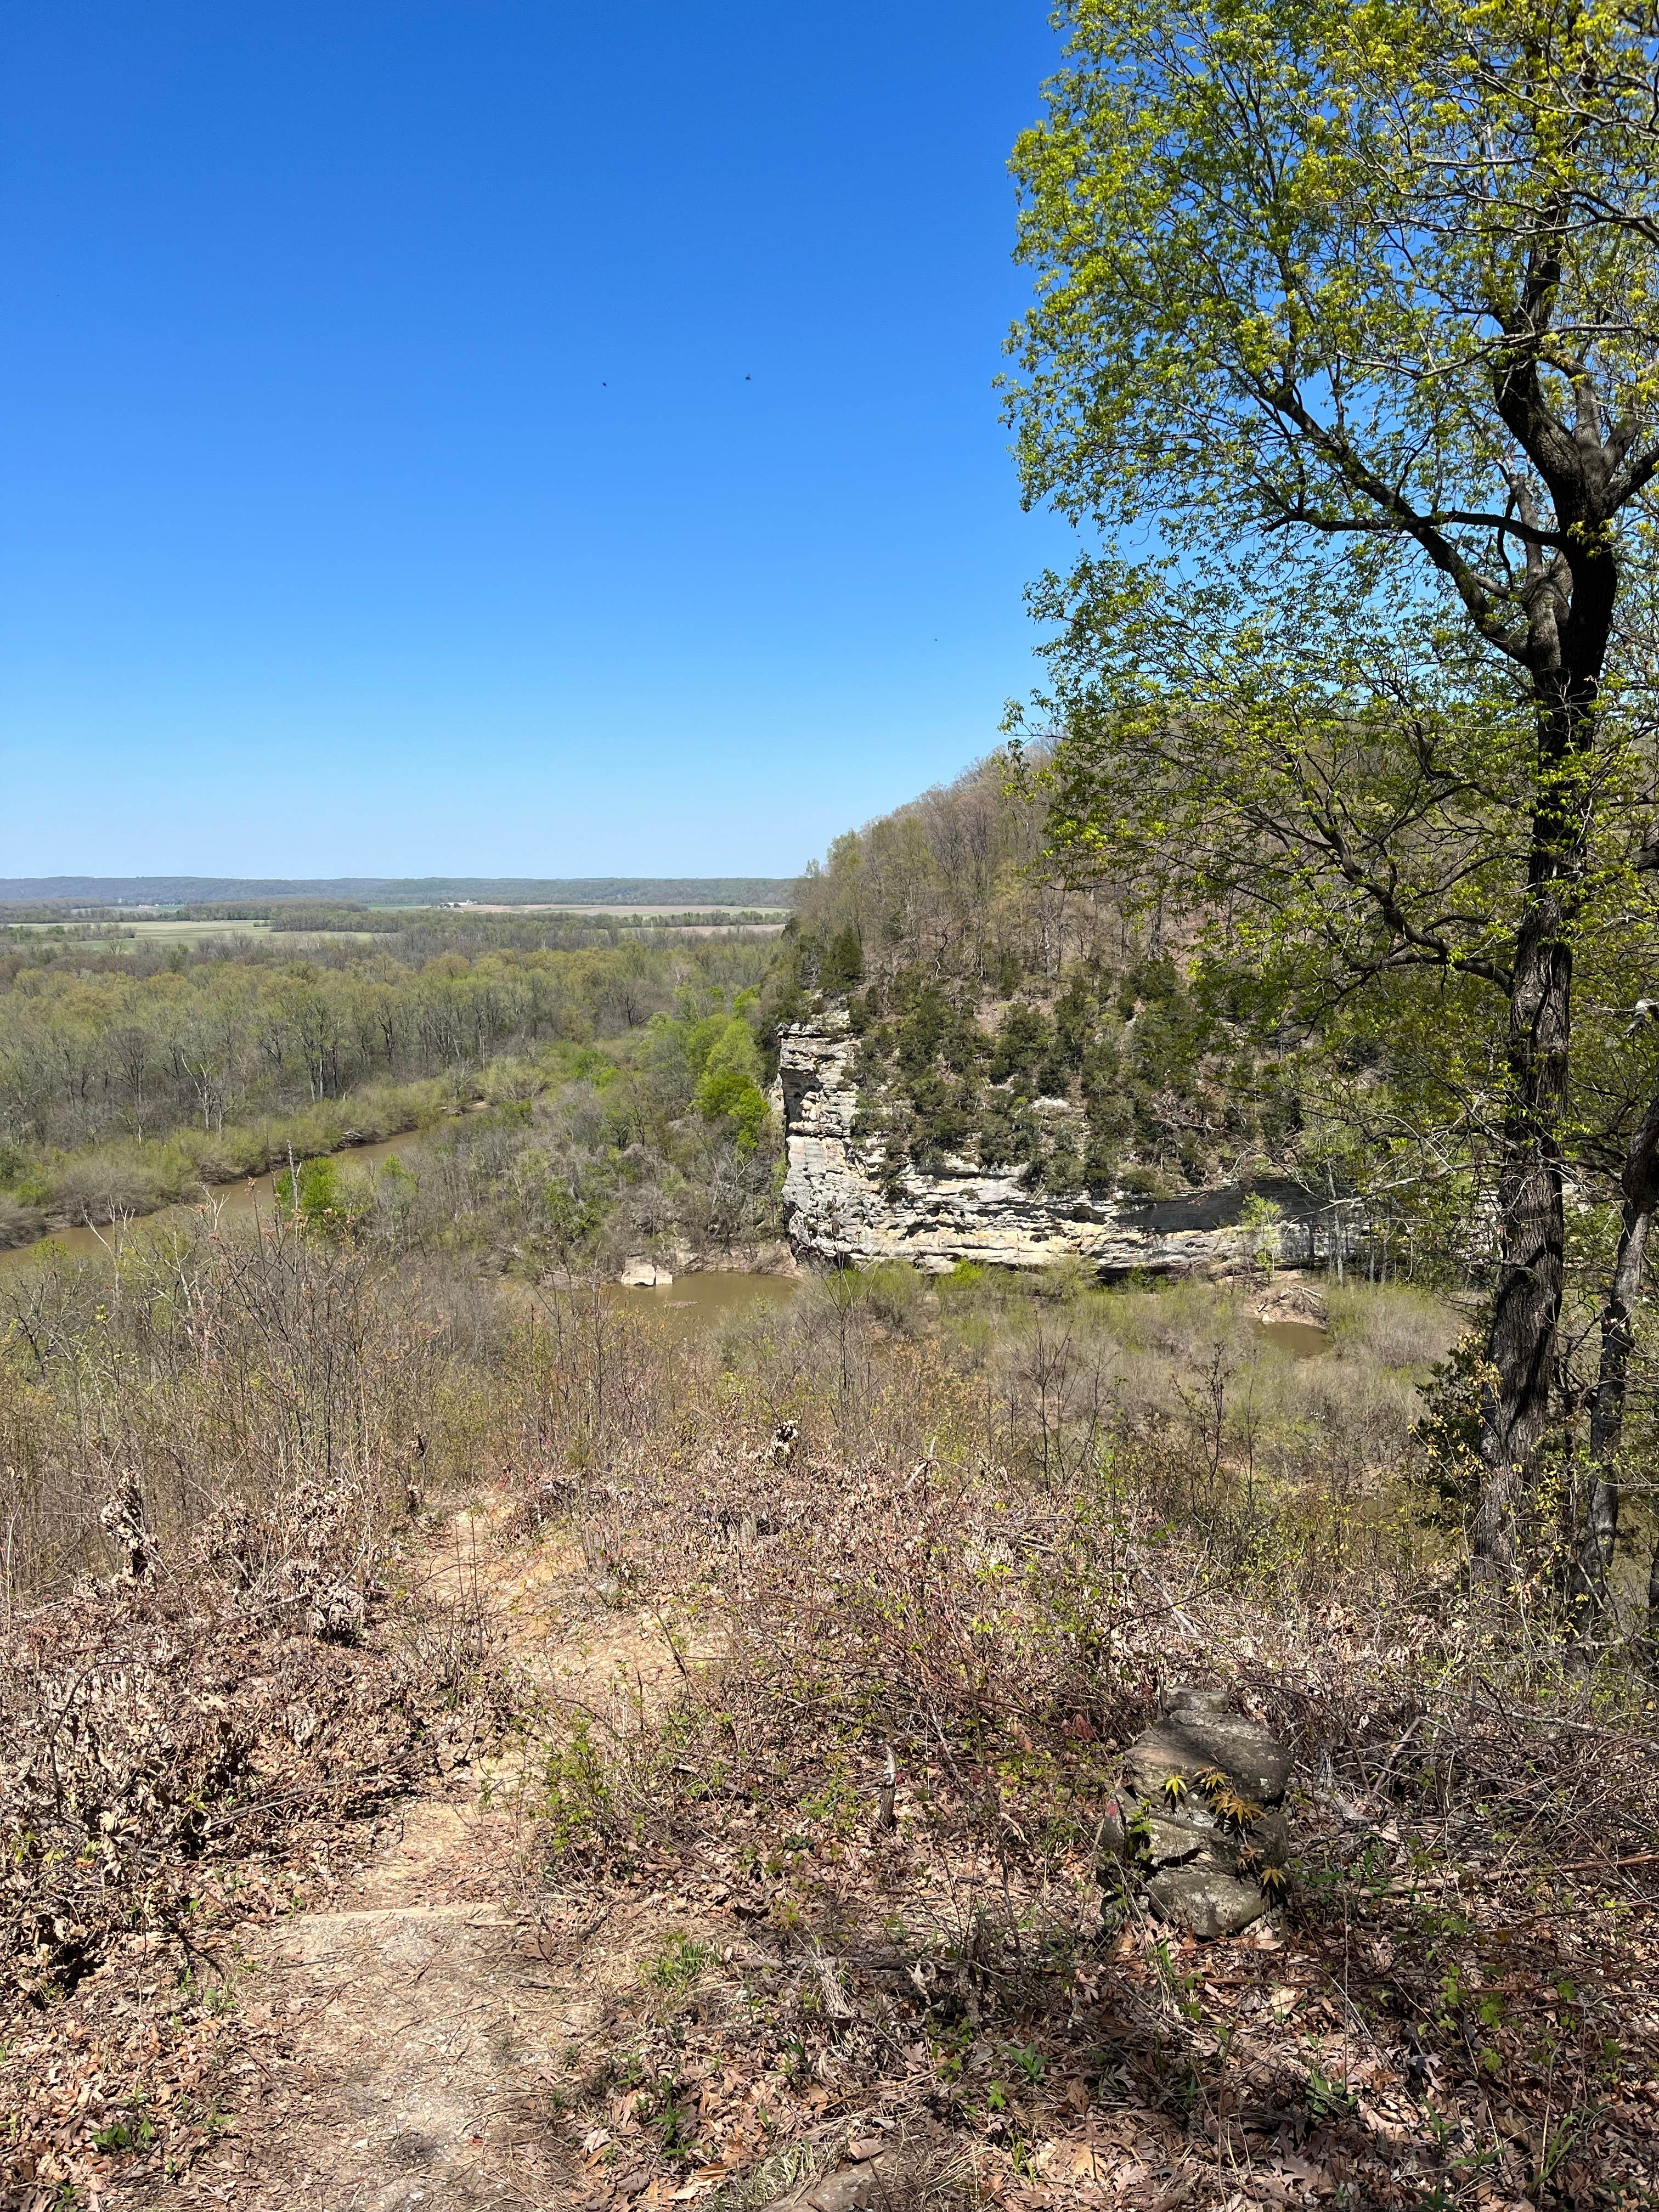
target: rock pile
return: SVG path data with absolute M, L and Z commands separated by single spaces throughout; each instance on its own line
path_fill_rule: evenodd
M 1322 1330 L 1329 1328 L 1328 1304 L 1324 1295 L 1297 1278 L 1281 1279 L 1266 1286 L 1257 1299 L 1255 1310 L 1258 1320 L 1266 1324 L 1291 1323 Z
M 1224 1694 L 1181 1687 L 1165 1696 L 1161 1720 L 1135 1740 L 1126 1756 L 1121 1793 L 1107 1814 L 1106 1837 L 1115 1857 L 1143 1889 L 1147 1902 L 1158 1917 L 1200 1937 L 1235 1935 L 1261 1917 L 1284 1886 L 1289 1835 L 1282 1805 L 1291 1765 L 1290 1753 L 1264 1727 L 1230 1710 Z

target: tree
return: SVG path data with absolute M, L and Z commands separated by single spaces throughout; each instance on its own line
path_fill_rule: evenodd
M 760 1085 L 761 1064 L 752 1030 L 740 1014 L 731 1017 L 708 1053 L 693 1097 L 704 1120 L 725 1121 L 735 1129 L 737 1145 L 744 1151 L 754 1150 L 770 1111 Z
M 1121 537 L 1045 600 L 1062 617 L 1061 685 L 1073 828 L 1099 833 L 1105 809 L 1086 793 L 1091 763 L 1124 789 L 1113 708 L 1163 730 L 1161 793 L 1202 807 L 1196 781 L 1220 769 L 1234 793 L 1255 866 L 1285 857 L 1305 902 L 1291 920 L 1360 938 L 1360 975 L 1425 969 L 1502 994 L 1505 1079 L 1497 1167 L 1498 1257 L 1475 1550 L 1498 1570 L 1513 1563 L 1515 1515 L 1548 1425 L 1563 1290 L 1565 1148 L 1576 944 L 1607 869 L 1653 857 L 1618 849 L 1645 758 L 1632 731 L 1646 701 L 1636 631 L 1651 575 L 1649 494 L 1659 461 L 1659 15 L 1565 0 L 1380 3 L 1066 0 L 1071 40 L 1042 122 L 1018 142 L 1022 254 L 1036 271 L 1036 301 L 1012 342 L 1022 365 L 1012 401 L 1027 495 Z M 1152 656 L 1177 630 L 1210 658 L 1217 682 L 1182 699 Z M 1138 798 L 1116 825 L 1157 831 L 1157 816 Z M 1153 538 L 1137 560 L 1121 549 L 1137 529 Z

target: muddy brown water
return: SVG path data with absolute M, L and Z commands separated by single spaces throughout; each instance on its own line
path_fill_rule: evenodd
M 1322 1354 L 1328 1347 L 1329 1337 L 1325 1329 L 1311 1322 L 1283 1320 L 1257 1322 L 1256 1328 L 1262 1337 L 1294 1358 L 1302 1358 Z
M 284 1167 L 232 1184 L 205 1186 L 203 1197 L 110 1224 L 59 1229 L 30 1243 L 0 1251 L 0 1274 L 17 1269 L 50 1248 L 61 1254 L 88 1256 L 109 1254 L 131 1234 L 185 1225 L 199 1219 L 205 1211 L 227 1222 L 242 1221 L 273 1209 L 276 1182 L 288 1170 Z M 410 1131 L 386 1139 L 349 1147 L 329 1156 L 346 1167 L 371 1166 L 410 1151 L 421 1142 L 420 1132 Z
M 671 1284 L 641 1286 L 606 1285 L 604 1294 L 607 1301 L 628 1310 L 649 1312 L 660 1317 L 672 1334 L 689 1335 L 717 1327 L 730 1317 L 758 1306 L 786 1304 L 798 1291 L 799 1281 L 787 1276 L 720 1272 L 679 1275 Z

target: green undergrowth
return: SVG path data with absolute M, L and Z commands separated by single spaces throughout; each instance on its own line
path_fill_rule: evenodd
M 269 1171 L 290 1158 L 307 1159 L 437 1124 L 472 1096 L 471 1082 L 439 1077 L 401 1085 L 368 1085 L 344 1097 L 324 1099 L 289 1111 L 210 1130 L 179 1129 L 162 1138 L 122 1137 L 65 1152 L 52 1149 L 33 1158 L 14 1146 L 0 1159 L 0 1172 L 9 1171 L 9 1194 L 15 1207 L 43 1220 L 65 1217 L 72 1222 L 106 1222 L 199 1197 L 204 1186 L 227 1184 Z

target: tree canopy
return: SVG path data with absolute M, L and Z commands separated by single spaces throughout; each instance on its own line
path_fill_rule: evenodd
M 1443 579 L 1486 642 L 1531 667 L 1541 648 L 1540 615 L 1569 623 L 1579 595 L 1601 605 L 1613 590 L 1620 547 L 1604 526 L 1644 494 L 1656 471 L 1656 184 L 1659 179 L 1653 11 L 1523 0 L 1498 4 L 1191 5 L 1149 11 L 1131 0 L 1072 0 L 1069 62 L 1050 87 L 1048 120 L 1020 140 L 1014 162 L 1025 197 L 1020 251 L 1037 272 L 1037 299 L 1018 337 L 1024 376 L 1016 398 L 1021 459 L 1030 491 L 1104 521 L 1154 521 L 1167 543 L 1237 549 L 1251 532 L 1405 545 Z
M 1515 1510 L 1546 1433 L 1556 1382 L 1572 1146 L 1573 968 L 1589 956 L 1604 985 L 1632 965 L 1651 860 L 1652 483 L 1659 464 L 1659 16 L 1561 0 L 1242 6 L 1215 0 L 1149 11 L 1127 0 L 1070 0 L 1068 49 L 1042 121 L 1016 148 L 1023 255 L 1036 275 L 1010 401 L 1027 493 L 1103 532 L 1103 545 L 1037 595 L 1056 629 L 1055 835 L 1069 859 L 1161 874 L 1225 916 L 1266 977 L 1335 1000 L 1430 974 L 1459 1008 L 1494 993 L 1502 1015 L 1491 1189 L 1498 1242 L 1480 1548 L 1500 1565 L 1513 1559 Z

